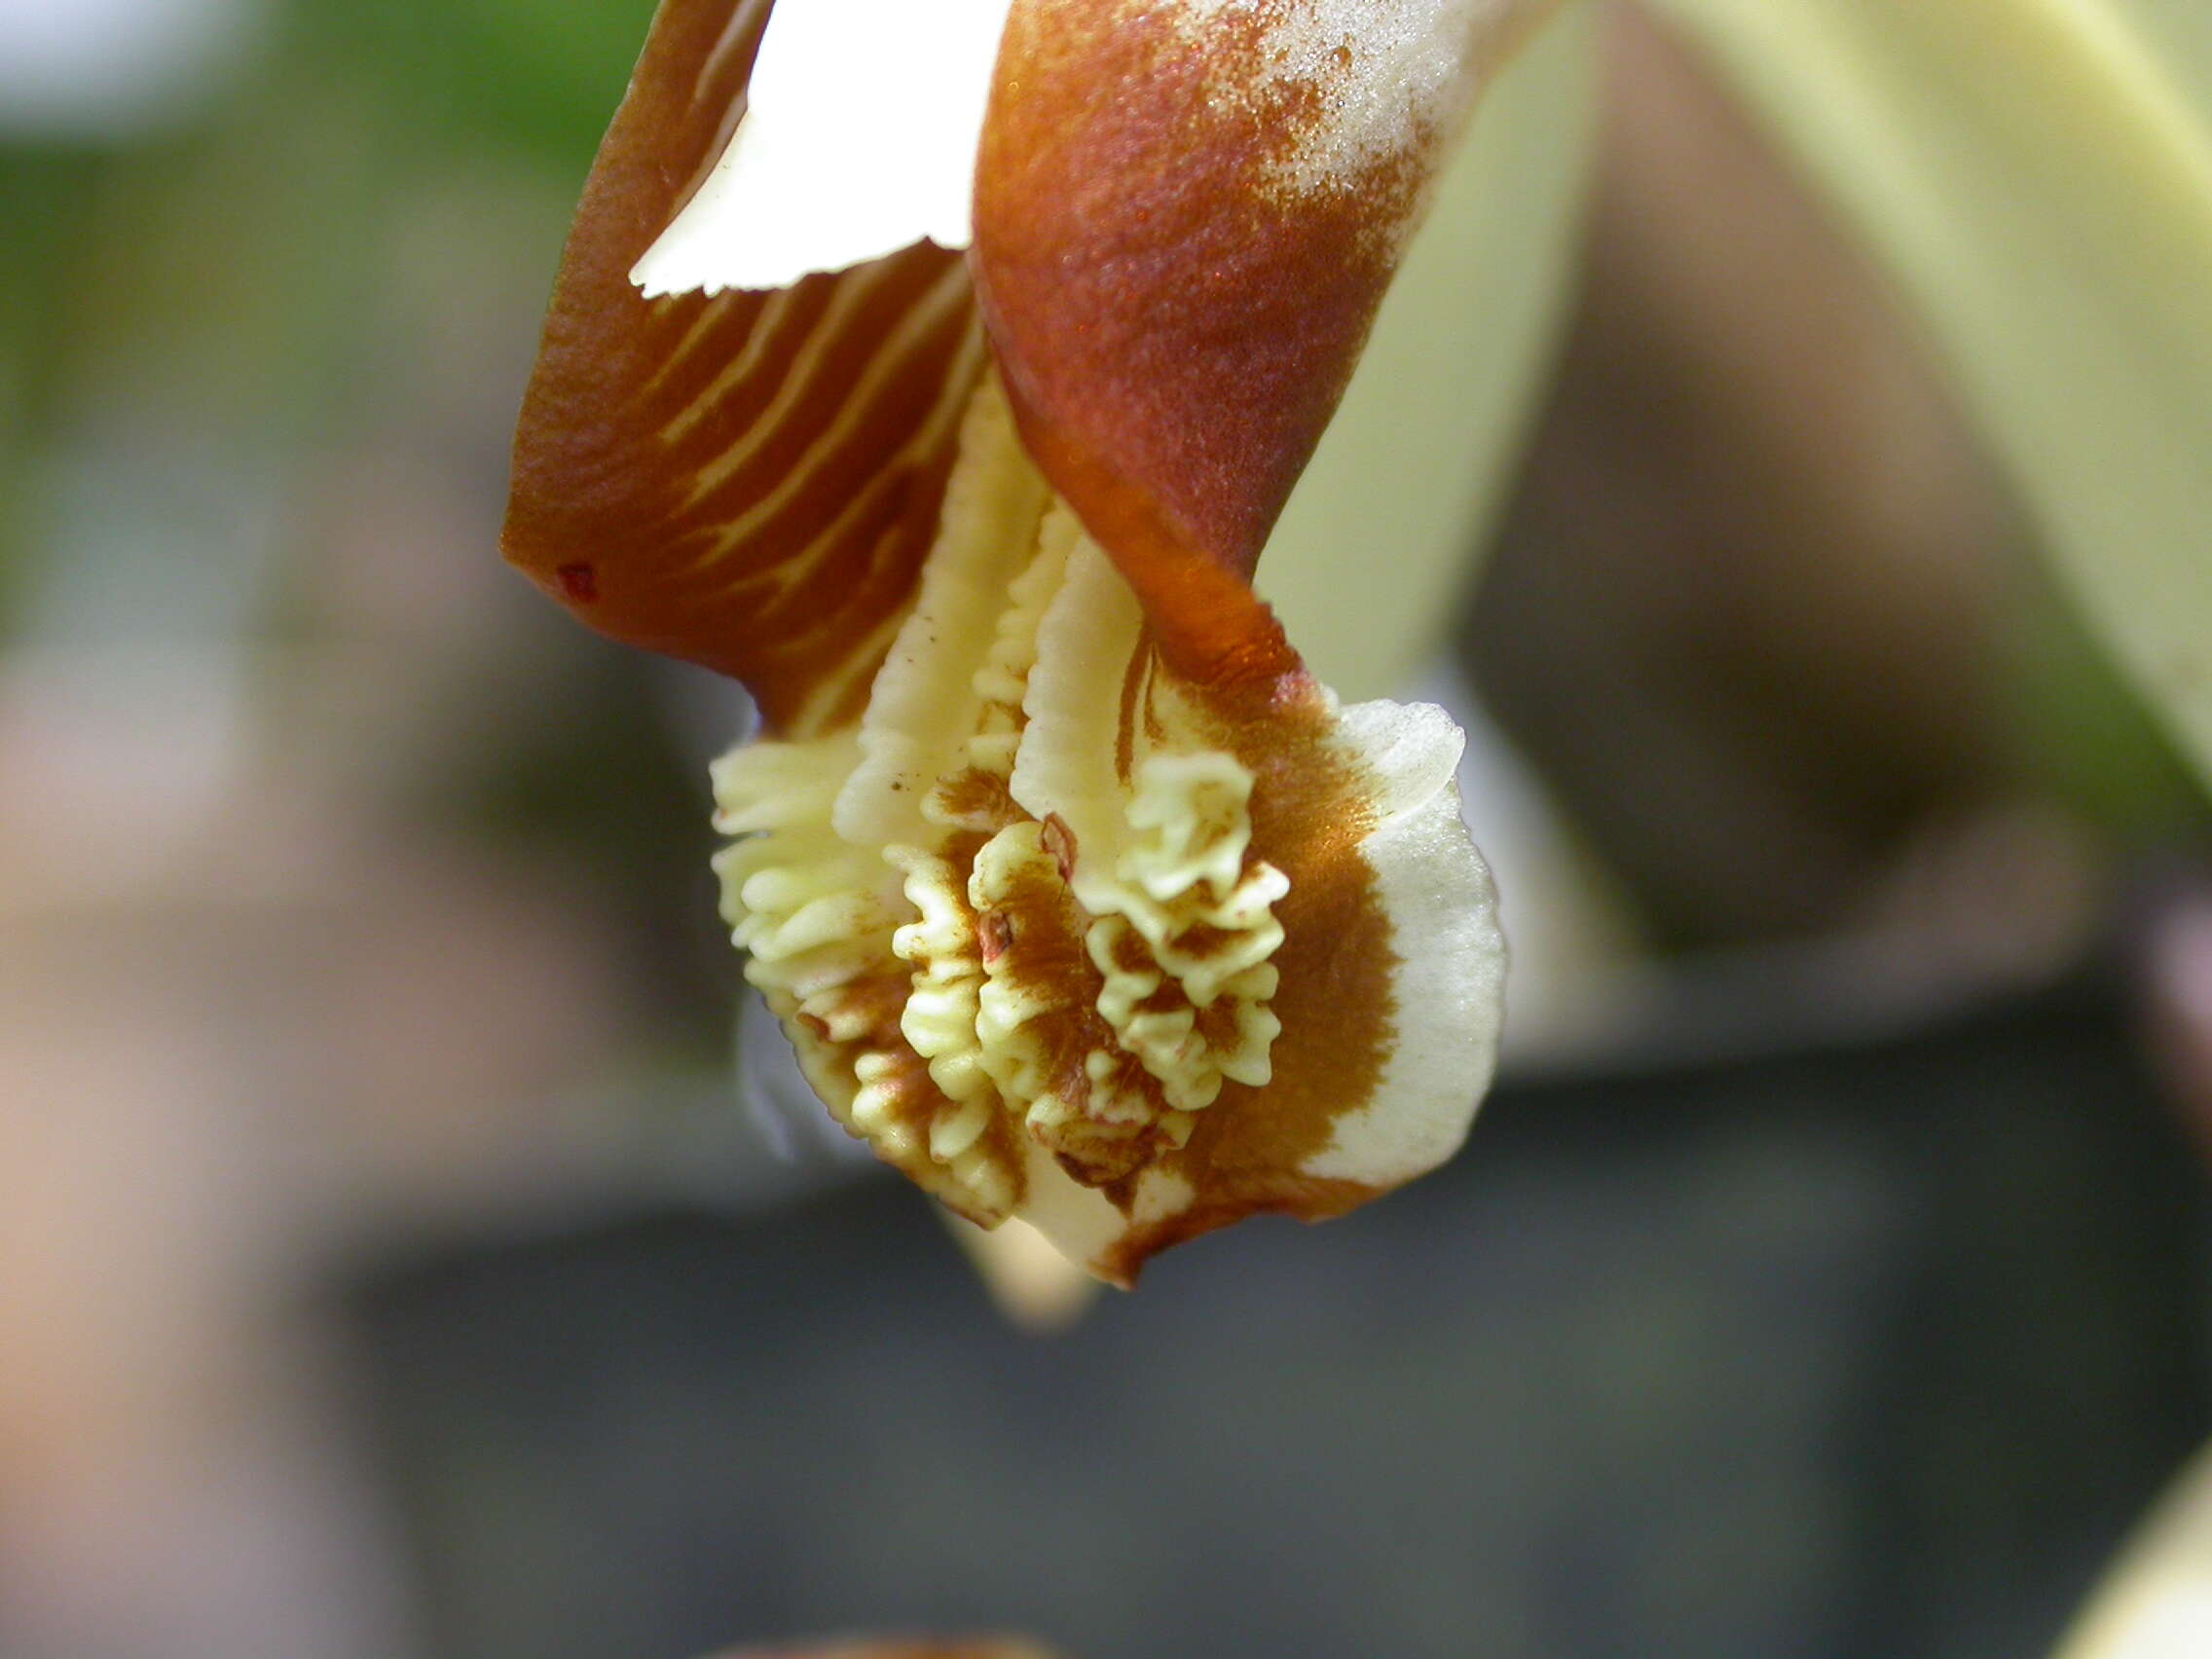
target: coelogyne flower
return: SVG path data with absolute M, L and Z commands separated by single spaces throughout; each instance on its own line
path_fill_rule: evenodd
M 1018 1215 L 1098 1274 L 1126 1284 L 1154 1250 L 1259 1211 L 1330 1217 L 1436 1165 L 1458 1146 L 1493 1064 L 1503 962 L 1488 876 L 1460 823 L 1453 774 L 1461 737 L 1436 708 L 1340 704 L 1307 673 L 1249 581 L 1272 524 L 1329 418 L 1472 90 L 1538 5 L 1485 0 L 664 0 L 577 216 L 518 435 L 506 554 L 598 629 L 735 676 L 756 698 L 765 733 L 715 768 L 726 913 L 813 1086 L 840 1123 L 950 1207 L 984 1226 Z M 1387 571 L 1387 529 L 1346 554 Z

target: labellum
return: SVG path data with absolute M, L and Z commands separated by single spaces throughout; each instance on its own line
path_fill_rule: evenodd
M 715 767 L 726 914 L 810 1081 L 837 1121 L 955 1211 L 986 1227 L 1018 1215 L 1101 1277 L 1126 1284 L 1153 1251 L 1256 1212 L 1336 1215 L 1441 1162 L 1460 1142 L 1493 1064 L 1503 961 L 1488 876 L 1460 823 L 1453 775 L 1461 737 L 1441 710 L 1380 703 L 1345 708 L 1308 674 L 1249 581 L 1268 533 L 1343 390 L 1444 147 L 1530 6 L 1485 0 L 665 0 L 578 212 L 517 440 L 506 555 L 596 628 L 738 678 L 758 703 L 764 734 Z M 1389 526 L 1346 550 L 1348 585 L 1388 581 Z

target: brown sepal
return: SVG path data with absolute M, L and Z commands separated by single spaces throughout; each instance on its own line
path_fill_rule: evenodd
M 1422 196 L 1437 135 L 1319 179 L 1299 167 L 1332 89 L 1283 73 L 1268 33 L 1300 0 L 1233 11 L 1186 0 L 1014 0 L 978 159 L 973 268 L 1003 374 L 1031 452 L 1138 592 L 1169 665 L 1189 681 L 1218 689 L 1255 686 L 1297 666 L 1271 615 L 1247 589 L 1260 549 L 1342 396 Z M 1349 74 L 1349 51 L 1331 67 Z
M 718 160 L 738 121 L 770 0 L 662 0 L 629 90 L 598 155 L 571 233 L 517 432 L 504 554 L 591 626 L 619 640 L 703 664 L 743 681 L 757 698 L 769 729 L 798 736 L 853 717 L 934 537 L 963 405 L 984 360 L 959 256 L 925 245 L 774 294 L 736 292 L 643 299 L 628 275 Z

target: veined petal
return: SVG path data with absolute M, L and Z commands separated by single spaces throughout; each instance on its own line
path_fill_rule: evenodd
M 1660 0 L 1660 9 L 1705 45 L 1870 242 L 1928 319 L 1967 399 L 2037 519 L 2073 590 L 2208 778 L 2212 776 L 2212 30 L 2197 0 Z
M 925 245 L 776 292 L 641 298 L 628 275 L 719 156 L 745 113 L 749 77 L 770 10 L 768 0 L 663 0 L 626 97 L 600 151 L 571 236 L 515 441 L 512 495 L 501 543 L 508 558 L 600 632 L 733 675 L 753 690 L 770 729 L 799 734 L 851 722 L 913 591 L 936 530 L 962 412 L 985 358 L 960 256 Z
M 789 286 L 811 273 L 836 271 L 890 254 L 926 239 L 948 250 L 967 247 L 975 157 L 1008 0 L 780 0 L 760 48 L 746 120 L 698 192 L 633 273 L 645 294 Z
M 1170 663 L 1193 680 L 1260 688 L 1296 664 L 1246 585 L 1266 537 L 1340 399 L 1444 151 L 1469 111 L 1483 75 L 1544 6 L 1517 0 L 1019 0 L 1011 12 L 977 163 L 974 272 L 1004 375 L 1031 453 L 1135 586 Z
M 1513 0 L 1218 0 L 1093 6 L 1016 0 L 986 127 L 977 269 L 998 285 L 989 374 L 960 265 L 926 245 L 761 295 L 644 299 L 622 280 L 735 130 L 764 6 L 666 0 L 578 220 L 520 439 L 508 551 L 608 632 L 735 672 L 760 697 L 772 733 L 715 768 L 725 917 L 816 1090 L 839 1123 L 957 1212 L 986 1226 L 1018 1217 L 1101 1276 L 1127 1284 L 1155 1250 L 1258 1211 L 1332 1216 L 1437 1163 L 1458 1145 L 1493 1067 L 1503 959 L 1487 874 L 1459 821 L 1453 778 L 1460 736 L 1438 710 L 1346 707 L 1309 676 L 1248 583 L 1260 542 L 1335 402 L 1479 68 L 1530 7 Z M 1043 144 L 990 193 L 990 147 Z

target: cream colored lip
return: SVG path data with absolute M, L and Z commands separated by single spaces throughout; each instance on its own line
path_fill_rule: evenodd
M 1109 733 L 1101 765 L 1044 764 L 1045 787 L 1085 825 L 1081 840 L 1056 810 L 1026 811 L 1016 780 L 1034 741 L 1082 741 L 1064 720 L 1032 727 L 1025 708 L 1032 675 L 1043 669 L 1063 703 L 1113 713 L 1142 646 L 1141 616 L 1119 577 L 1034 476 L 993 382 L 971 408 L 942 536 L 857 732 L 809 745 L 764 745 L 736 752 L 717 771 L 722 825 L 742 837 L 721 860 L 730 915 L 751 969 L 816 1078 L 830 1077 L 847 1124 L 970 1217 L 988 1225 L 1021 1212 L 1030 1178 L 1024 1134 L 1085 1186 L 1125 1179 L 1188 1141 L 1194 1115 L 1214 1103 L 1227 1080 L 1266 1083 L 1279 928 L 1270 907 L 1286 884 L 1250 850 L 1250 772 L 1199 740 L 1148 731 L 1125 779 L 1113 763 L 1122 736 Z M 1040 665 L 1040 634 L 1054 609 L 1084 617 L 1082 647 Z
M 970 407 L 940 540 L 858 727 L 824 739 L 741 748 L 716 768 L 720 826 L 739 838 L 718 860 L 735 938 L 815 1086 L 843 1124 L 959 1213 L 984 1226 L 1019 1217 L 1100 1275 L 1126 1281 L 1147 1251 L 1195 1217 L 1214 1226 L 1245 1207 L 1283 1207 L 1221 1189 L 1196 1130 L 1209 1113 L 1265 1114 L 1282 1022 L 1274 1008 L 1286 933 L 1275 911 L 1293 888 L 1254 827 L 1256 777 L 1198 696 L 1161 676 L 1128 587 L 1035 474 L 993 380 Z M 1448 1156 L 1465 1129 L 1494 1035 L 1497 946 L 1481 867 L 1459 828 L 1448 781 L 1458 736 L 1442 719 L 1376 704 L 1333 718 L 1329 729 L 1376 736 L 1367 795 L 1343 806 L 1373 821 L 1367 842 L 1411 856 L 1346 872 L 1362 879 L 1411 867 L 1406 908 L 1457 901 L 1412 968 L 1460 981 L 1424 1002 L 1455 1010 L 1419 1032 L 1456 1069 L 1446 1088 L 1354 1088 L 1328 1108 L 1341 1123 L 1275 1177 L 1284 1193 L 1306 1178 L 1379 1191 Z
M 849 201 L 774 176 L 818 108 L 793 104 L 776 64 L 805 60 L 810 28 L 858 1 L 767 0 L 665 0 L 578 216 L 519 432 L 507 555 L 602 631 L 730 673 L 756 693 L 769 737 L 716 766 L 725 913 L 811 1084 L 837 1121 L 956 1212 L 986 1225 L 1019 1217 L 1099 1276 L 1126 1284 L 1158 1250 L 1259 1212 L 1323 1220 L 1433 1166 L 1461 1140 L 1493 1060 L 1502 959 L 1488 878 L 1459 820 L 1451 777 L 1460 736 L 1440 712 L 1380 703 L 1345 708 L 1310 676 L 1249 583 L 1252 562 L 1356 354 L 1442 142 L 1439 88 L 1457 97 L 1493 42 L 1482 0 L 1286 0 L 1256 10 L 1194 0 L 978 0 L 950 14 L 972 85 Z M 783 288 L 641 298 L 627 274 L 688 246 L 702 289 L 864 261 Z M 1334 145 L 1375 188 L 1347 189 L 1339 173 L 1285 191 L 1279 166 Z M 909 239 L 960 240 L 944 180 L 973 178 L 975 244 L 965 259 Z M 819 162 L 834 173 L 869 148 L 830 143 Z M 1338 17 L 1355 32 L 1314 57 Z M 839 49 L 890 56 L 884 35 Z

